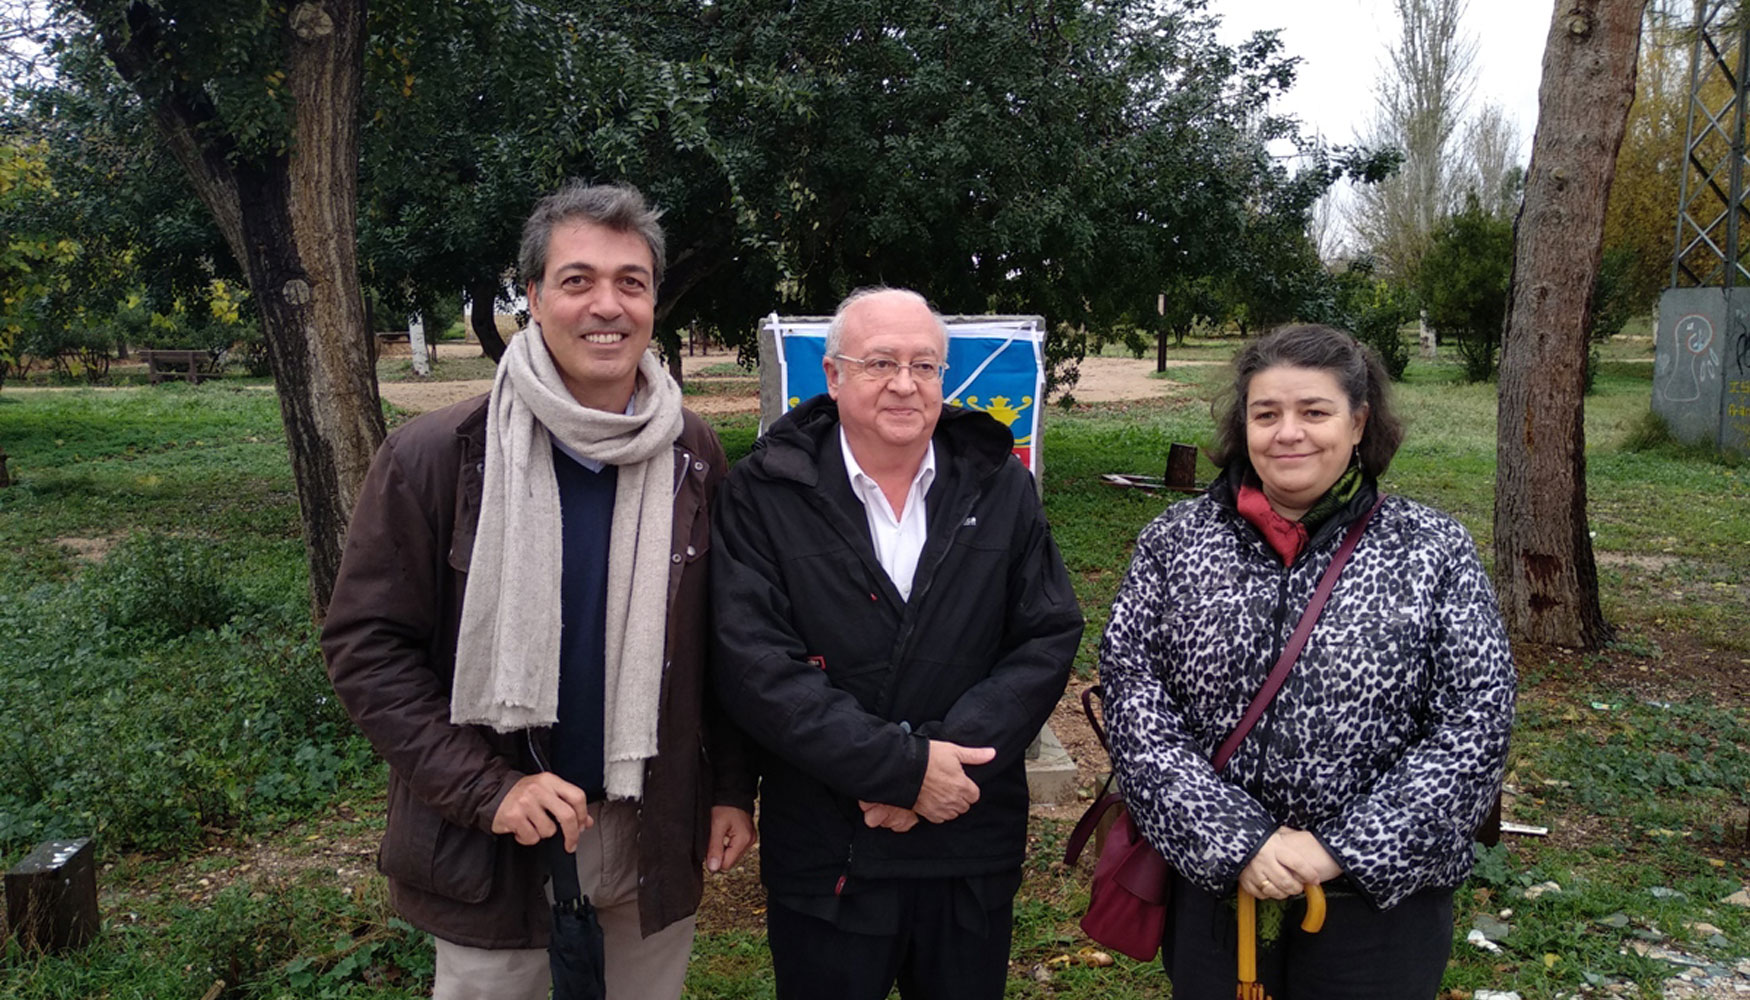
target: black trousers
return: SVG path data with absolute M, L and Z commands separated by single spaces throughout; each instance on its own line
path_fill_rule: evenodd
M 1289 902 L 1280 935 L 1270 947 L 1259 943 L 1256 973 L 1271 1000 L 1434 1000 L 1450 954 L 1453 924 L 1451 890 L 1431 890 L 1412 895 L 1393 908 L 1379 912 L 1356 893 L 1327 892 L 1327 916 L 1321 931 L 1310 935 L 1299 928 L 1306 907 L 1303 900 Z M 1175 874 L 1172 930 L 1162 959 L 1173 985 L 1173 1000 L 1233 1000 L 1237 981 L 1237 914 L 1232 899 L 1215 897 Z
M 985 912 L 983 921 L 956 918 L 956 895 L 964 907 L 965 892 L 956 879 L 899 879 L 899 910 L 896 934 L 865 934 L 840 929 L 834 922 L 809 916 L 770 900 L 767 913 L 768 939 L 773 961 L 777 1000 L 884 1000 L 896 983 L 904 1000 L 1001 1000 L 1005 991 L 1012 929 L 1012 898 Z M 968 924 L 984 924 L 981 930 L 969 929 Z

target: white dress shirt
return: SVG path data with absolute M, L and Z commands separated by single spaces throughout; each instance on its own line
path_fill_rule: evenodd
M 874 548 L 879 561 L 903 599 L 909 600 L 916 569 L 927 538 L 927 515 L 925 500 L 936 473 L 933 440 L 929 445 L 910 486 L 903 509 L 896 517 L 885 495 L 876 481 L 865 473 L 854 456 L 841 425 L 839 436 L 845 464 L 853 492 L 864 506 Z

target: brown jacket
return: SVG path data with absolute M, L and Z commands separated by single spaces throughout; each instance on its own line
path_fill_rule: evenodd
M 378 858 L 397 911 L 414 926 L 454 943 L 481 948 L 544 948 L 550 927 L 541 854 L 489 829 L 498 806 L 513 784 L 532 770 L 533 748 L 546 760 L 546 730 L 507 734 L 449 723 L 450 691 L 465 580 L 481 506 L 487 396 L 477 397 L 420 417 L 391 434 L 377 453 L 358 500 L 322 638 L 329 674 L 342 703 L 390 767 L 387 826 Z M 665 668 L 656 757 L 648 762 L 639 831 L 640 910 L 645 935 L 694 912 L 700 898 L 710 808 L 714 803 L 752 809 L 754 789 L 737 732 L 719 717 L 706 677 L 708 503 L 728 465 L 714 432 L 690 411 L 674 447 L 676 483 Z

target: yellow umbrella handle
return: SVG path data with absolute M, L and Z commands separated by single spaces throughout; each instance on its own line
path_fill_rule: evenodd
M 1326 913 L 1326 899 L 1321 887 L 1315 883 L 1308 883 L 1304 887 L 1307 905 L 1306 912 L 1300 926 L 1302 930 L 1308 933 L 1316 933 L 1322 928 Z
M 1256 927 L 1256 898 L 1241 887 L 1237 893 L 1237 978 L 1239 984 L 1236 993 L 1237 1000 L 1268 1000 L 1261 985 L 1257 984 L 1256 955 L 1257 942 Z M 1322 928 L 1326 912 L 1326 898 L 1319 884 L 1310 883 L 1303 886 L 1307 902 L 1307 910 L 1300 926 L 1306 933 L 1316 933 Z
M 1238 979 L 1241 984 L 1256 983 L 1256 929 L 1255 898 L 1243 888 L 1238 891 L 1238 921 L 1237 932 Z

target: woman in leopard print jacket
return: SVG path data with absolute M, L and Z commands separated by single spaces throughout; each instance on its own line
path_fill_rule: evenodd
M 1452 518 L 1401 497 L 1388 497 L 1367 528 L 1284 687 L 1219 776 L 1209 762 L 1269 673 L 1349 524 L 1374 505 L 1377 483 L 1403 435 L 1385 396 L 1388 383 L 1378 357 L 1348 334 L 1325 326 L 1284 327 L 1246 347 L 1236 359 L 1233 399 L 1220 417 L 1215 458 L 1224 471 L 1205 495 L 1173 506 L 1143 530 L 1104 635 L 1100 656 L 1114 766 L 1138 828 L 1177 870 L 1172 928 L 1162 950 L 1177 1000 L 1232 997 L 1235 885 L 1264 900 L 1296 900 L 1307 883 L 1323 883 L 1330 906 L 1324 932 L 1312 936 L 1291 928 L 1260 952 L 1259 977 L 1274 1000 L 1427 1000 L 1436 994 L 1451 945 L 1452 891 L 1470 871 L 1472 838 L 1502 785 L 1516 677 L 1495 597 L 1467 532 Z

